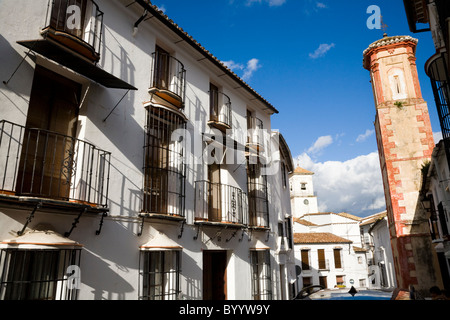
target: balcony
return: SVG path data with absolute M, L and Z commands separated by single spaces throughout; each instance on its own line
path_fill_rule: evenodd
M 180 61 L 163 50 L 157 48 L 157 50 L 152 54 L 153 62 L 151 70 L 151 78 L 149 90 L 149 93 L 155 95 L 179 109 L 184 108 L 186 85 L 186 71 L 183 64 Z
M 87 205 L 92 208 L 107 208 L 109 174 L 110 170 L 110 153 L 100 149 L 89 143 L 72 137 L 45 130 L 25 127 L 3 120 L 0 123 L 0 194 L 3 200 L 22 197 L 62 202 Z
M 103 13 L 95 2 L 91 0 L 48 0 L 48 6 L 45 26 L 41 31 L 41 35 L 45 38 L 49 38 L 68 49 L 77 53 L 91 62 L 96 63 L 100 60 L 100 47 L 102 39 L 103 25 Z
M 263 122 L 259 118 L 253 117 L 248 117 L 247 120 L 248 131 L 247 136 L 247 147 L 250 152 L 250 153 L 255 152 L 259 152 L 263 150 L 264 143 L 264 139 Z
M 248 221 L 247 202 L 247 196 L 241 189 L 228 185 L 211 183 L 207 181 L 197 181 L 195 184 L 195 220 L 197 223 L 214 224 L 224 224 L 241 227 L 247 225 Z
M 209 125 L 224 132 L 232 127 L 232 116 L 231 101 L 229 97 L 225 94 L 217 90 L 211 89 L 210 92 L 210 121 L 208 121 L 208 125 Z

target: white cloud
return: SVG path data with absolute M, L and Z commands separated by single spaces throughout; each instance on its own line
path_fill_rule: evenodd
M 318 195 L 319 210 L 322 212 L 346 212 L 360 216 L 364 216 L 385 210 L 386 207 L 378 153 L 374 152 L 367 155 L 363 155 L 347 161 L 342 162 L 338 161 L 315 162 L 306 152 L 297 157 L 298 165 L 315 173 L 313 177 L 314 181 L 314 188 Z
M 248 81 L 253 75 L 257 70 L 261 68 L 261 66 L 258 59 L 254 58 L 247 62 L 246 66 L 243 65 L 243 64 L 232 61 L 232 60 L 223 62 L 229 69 L 236 72 L 238 70 L 242 70 L 243 72 L 242 78 L 244 81 Z
M 286 1 L 287 0 L 247 0 L 246 5 L 249 6 L 253 5 L 255 3 L 266 3 L 270 6 L 279 6 L 283 5 Z
M 436 132 L 433 132 L 433 135 L 435 144 L 438 144 L 441 139 L 442 141 L 443 137 L 442 132 L 440 131 Z
M 237 69 L 242 70 L 244 69 L 244 65 L 237 63 L 231 60 L 230 61 L 226 61 L 222 62 L 230 69 L 233 70 L 233 71 Z
M 259 63 L 259 60 L 254 58 L 255 59 L 252 59 L 247 62 L 247 66 L 244 70 L 244 73 L 242 77 L 243 80 L 247 81 L 252 77 L 253 73 L 257 71 L 261 66 Z
M 375 133 L 375 131 L 373 130 L 367 129 L 365 133 L 363 134 L 361 134 L 357 137 L 356 142 L 362 142 L 364 141 Z
M 309 54 L 310 58 L 315 59 L 322 57 L 330 50 L 335 47 L 335 44 L 333 43 L 329 44 L 322 44 L 316 49 L 314 53 L 311 53 Z
M 327 136 L 322 136 L 317 139 L 313 145 L 309 148 L 307 152 L 312 154 L 316 154 L 324 149 L 333 143 L 333 138 L 329 135 Z
M 325 4 L 321 2 L 317 2 L 316 4 L 317 8 L 324 9 L 328 8 L 329 7 Z

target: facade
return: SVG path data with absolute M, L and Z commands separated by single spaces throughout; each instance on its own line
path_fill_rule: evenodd
M 367 261 L 368 265 L 369 283 L 370 288 L 376 289 L 393 290 L 396 286 L 395 271 L 390 239 L 389 232 L 389 226 L 387 218 L 387 212 L 385 211 L 361 219 L 360 226 L 362 241 L 362 248 L 366 250 Z
M 359 222 L 360 218 L 344 213 L 317 213 L 303 216 L 304 217 L 294 219 L 294 243 L 296 262 L 301 268 L 301 273 L 298 279 L 299 287 L 307 287 L 311 285 L 321 285 L 326 288 L 359 287 L 368 287 L 368 273 L 366 255 L 366 250 L 362 248 L 359 227 Z
M 318 205 L 317 196 L 314 191 L 313 181 L 313 177 L 314 173 L 300 167 L 296 167 L 294 171 L 290 174 L 290 178 L 289 182 L 290 186 L 291 200 L 292 211 L 295 217 L 299 218 L 305 214 L 318 212 Z
M 445 144 L 442 139 L 435 148 L 432 155 L 432 159 L 430 163 L 423 172 L 421 196 L 422 204 L 426 207 L 429 212 L 429 225 L 434 248 L 438 258 L 444 288 L 449 291 L 450 287 L 450 222 L 448 216 L 449 197 L 448 192 L 448 183 L 450 176 L 448 166 L 448 162 L 445 150 Z
M 419 196 L 422 166 L 430 159 L 434 144 L 433 136 L 426 102 L 422 98 L 416 65 L 415 51 L 418 40 L 408 36 L 399 36 L 389 37 L 385 34 L 383 38 L 371 44 L 364 52 L 364 68 L 370 71 L 376 109 L 375 128 L 387 206 L 387 212 L 398 286 L 407 289 L 412 286 L 424 296 L 428 296 L 430 287 L 441 284 L 436 255 L 433 253 L 426 213 L 420 205 Z
M 2 53 L 0 99 L 0 299 L 166 300 L 181 299 L 290 299 L 296 294 L 292 236 L 289 231 L 292 225 L 287 178 L 293 167 L 288 145 L 280 135 L 271 131 L 271 116 L 278 112 L 275 108 L 178 26 L 148 1 L 37 0 L 32 2 L 22 0 L 0 2 L 0 49 Z
M 425 1 L 411 0 L 405 0 L 404 5 L 411 33 L 429 31 L 433 40 L 436 52 L 425 64 L 425 70 L 431 81 L 431 87 L 433 91 L 443 139 L 434 148 L 430 165 L 423 175 L 422 194 L 422 200 L 429 212 L 429 221 L 431 236 L 438 257 L 444 288 L 450 291 L 450 246 L 448 236 L 448 232 L 450 217 L 450 205 L 447 194 L 448 187 L 446 183 L 450 166 L 450 123 L 448 123 L 450 94 L 449 82 L 450 76 L 450 61 L 448 54 L 450 47 L 450 2 L 443 0 L 429 0 Z M 424 25 L 429 27 L 424 29 Z

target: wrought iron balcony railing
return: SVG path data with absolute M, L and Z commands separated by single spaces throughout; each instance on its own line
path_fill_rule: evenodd
M 209 124 L 221 130 L 231 129 L 232 125 L 232 116 L 231 101 L 229 97 L 225 94 L 217 90 L 210 90 L 210 119 Z
M 151 69 L 151 75 L 149 92 L 156 95 L 165 100 L 171 103 L 178 108 L 184 108 L 186 85 L 186 71 L 183 64 L 177 59 L 166 52 L 162 51 L 156 51 L 152 54 L 153 62 Z
M 103 13 L 97 4 L 92 0 L 49 0 L 46 17 L 45 26 L 41 32 L 44 37 L 49 37 L 59 43 L 76 52 L 93 62 L 98 62 L 100 58 L 100 47 L 102 39 L 103 29 Z
M 248 128 L 247 143 L 249 146 L 256 147 L 258 150 L 264 146 L 264 136 L 263 123 L 261 119 L 254 117 L 249 118 L 251 119 L 247 119 L 247 122 L 249 126 Z
M 195 220 L 198 221 L 211 222 L 226 223 L 242 225 L 248 225 L 247 196 L 241 189 L 227 185 L 212 183 L 205 181 L 197 181 L 195 184 L 195 190 L 196 194 L 195 199 Z
M 111 153 L 100 149 L 90 143 L 68 136 L 45 130 L 21 126 L 2 119 L 0 123 L 0 193 L 19 196 L 26 196 L 82 203 L 99 207 L 107 207 Z

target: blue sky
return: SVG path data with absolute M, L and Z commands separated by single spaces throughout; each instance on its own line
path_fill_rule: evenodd
M 366 11 L 370 5 L 379 5 L 388 35 L 411 35 L 419 40 L 417 51 L 417 64 L 424 98 L 428 103 L 433 131 L 439 132 L 439 123 L 429 80 L 424 71 L 424 63 L 435 52 L 430 32 L 413 34 L 409 30 L 402 0 L 195 0 L 191 1 L 171 0 L 154 0 L 154 4 L 164 11 L 170 18 L 219 59 L 225 62 L 253 88 L 276 107 L 281 113 L 272 117 L 272 128 L 280 130 L 288 143 L 296 164 L 316 172 L 314 184 L 319 197 L 320 211 L 344 211 L 362 216 L 381 211 L 385 209 L 374 130 L 375 109 L 369 74 L 362 66 L 362 52 L 373 42 L 381 38 L 384 30 L 369 30 L 366 23 L 370 15 Z

